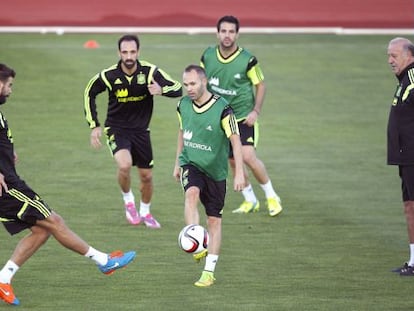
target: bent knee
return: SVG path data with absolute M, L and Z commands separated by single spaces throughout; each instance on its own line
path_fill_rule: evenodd
M 142 183 L 151 183 L 152 181 L 152 170 L 148 170 L 150 169 L 146 170 L 141 170 L 139 171 L 140 179 Z
M 35 225 L 30 228 L 30 229 L 33 234 L 39 237 L 43 240 L 45 241 L 49 238 L 51 234 L 49 230 L 45 228 L 38 225 Z
M 186 191 L 187 196 L 193 197 L 195 196 L 199 196 L 200 192 L 199 188 L 194 186 L 190 186 L 192 187 L 189 187 Z

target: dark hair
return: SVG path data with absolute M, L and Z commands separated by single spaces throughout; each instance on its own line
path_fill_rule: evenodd
M 135 42 L 137 46 L 137 50 L 139 50 L 140 46 L 140 44 L 138 36 L 136 35 L 127 34 L 127 35 L 122 36 L 118 41 L 118 48 L 120 51 L 121 47 L 121 43 L 124 41 L 133 41 Z
M 1 63 L 0 64 L 0 81 L 4 82 L 8 80 L 10 77 L 15 78 L 16 74 L 14 70 L 6 65 Z
M 231 24 L 235 24 L 236 28 L 236 32 L 238 32 L 240 26 L 239 21 L 235 16 L 227 15 L 220 18 L 217 23 L 217 31 L 220 31 L 221 24 L 224 22 L 231 23 Z
M 206 77 L 206 73 L 203 67 L 199 66 L 200 65 L 190 64 L 192 65 L 188 65 L 184 70 L 184 72 L 190 72 L 194 70 L 200 77 Z

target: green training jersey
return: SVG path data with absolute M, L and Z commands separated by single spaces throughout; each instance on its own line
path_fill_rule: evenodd
M 180 127 L 183 133 L 183 149 L 179 157 L 179 165 L 182 166 L 188 164 L 194 165 L 201 171 L 211 178 L 217 181 L 226 180 L 228 173 L 229 137 L 234 134 L 239 135 L 237 123 L 233 111 L 225 99 L 217 95 L 213 95 L 208 101 L 200 107 L 195 104 L 188 96 L 183 97 L 178 104 L 177 111 Z
M 224 97 L 229 103 L 233 109 L 237 119 L 238 120 L 244 119 L 253 110 L 255 103 L 255 95 L 253 87 L 265 79 L 256 57 L 246 50 L 240 47 L 230 56 L 225 58 L 221 55 L 218 46 L 206 48 L 201 58 L 201 65 L 205 70 L 208 78 L 209 90 Z

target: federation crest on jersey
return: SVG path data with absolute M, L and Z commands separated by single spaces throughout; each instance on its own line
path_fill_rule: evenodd
M 145 74 L 141 73 L 137 75 L 137 84 L 141 84 L 140 85 L 146 84 L 146 78 Z

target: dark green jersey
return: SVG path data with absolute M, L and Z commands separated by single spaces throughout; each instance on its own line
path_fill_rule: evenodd
M 240 47 L 229 57 L 225 58 L 220 54 L 218 46 L 206 48 L 201 58 L 201 66 L 205 69 L 209 82 L 209 90 L 224 97 L 229 103 L 233 109 L 237 119 L 240 120 L 244 118 L 253 110 L 255 103 L 253 86 L 264 80 L 264 76 L 256 58 L 246 50 Z
M 226 180 L 228 172 L 229 137 L 233 134 L 239 134 L 237 124 L 232 110 L 225 99 L 217 95 L 213 95 L 204 105 L 200 107 L 194 104 L 192 100 L 187 96 L 183 97 L 178 104 L 177 111 L 180 124 L 180 128 L 183 132 L 183 140 L 184 144 L 183 149 L 179 157 L 179 162 L 180 166 L 188 164 L 194 165 L 201 171 L 211 178 L 217 181 Z
M 130 76 L 124 73 L 121 68 L 120 62 L 104 70 L 96 75 L 91 79 L 86 87 L 84 95 L 84 106 L 86 119 L 91 129 L 100 125 L 98 118 L 96 107 L 96 96 L 104 91 L 108 91 L 108 104 L 107 117 L 105 122 L 105 126 L 141 130 L 145 131 L 149 126 L 153 110 L 153 97 L 148 90 L 148 86 L 154 79 L 162 88 L 162 95 L 169 97 L 180 97 L 182 94 L 181 84 L 173 79 L 161 69 L 150 63 L 141 60 L 137 62 L 137 70 Z

